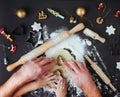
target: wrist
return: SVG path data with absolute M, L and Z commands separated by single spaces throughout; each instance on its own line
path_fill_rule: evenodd
M 96 85 L 93 81 L 91 81 L 87 83 L 83 86 L 81 88 L 86 96 L 89 97 L 102 97 L 99 91 L 99 90 Z
M 9 79 L 10 80 L 6 80 L 8 81 L 0 87 L 0 97 L 11 97 L 15 91 L 25 83 L 24 77 L 23 79 L 22 76 L 17 72 L 13 74 Z
M 21 80 L 19 81 L 24 83 L 29 81 L 29 77 L 25 74 L 20 71 L 18 71 L 14 74 L 15 78 L 18 78 L 18 80 Z
M 56 97 L 61 97 L 61 95 L 56 95 Z M 66 95 L 64 96 L 63 94 L 62 97 L 66 97 Z

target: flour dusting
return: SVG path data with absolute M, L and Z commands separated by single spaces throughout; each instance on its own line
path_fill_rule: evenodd
M 85 40 L 81 39 L 78 35 L 73 35 L 71 36 L 67 39 L 63 41 L 55 46 L 49 49 L 45 54 L 47 57 L 52 57 L 55 53 L 61 49 L 69 49 L 71 51 L 71 55 L 74 55 L 75 56 L 75 60 L 81 61 L 84 62 L 84 56 L 87 52 L 86 53 L 87 49 L 86 51 L 87 47 L 87 44 L 86 46 Z M 77 95 L 80 95 L 82 91 L 80 88 L 78 88 L 70 79 L 69 83 L 69 87 L 73 87 L 77 89 L 76 90 Z M 51 35 L 50 33 L 50 38 L 54 38 L 56 36 L 60 33 L 65 31 L 64 27 L 63 29 L 59 29 L 53 32 L 52 33 Z
M 52 57 L 58 50 L 63 49 L 69 49 L 71 52 L 71 54 L 75 55 L 76 60 L 81 61 L 85 62 L 84 61 L 84 56 L 86 53 L 86 48 L 87 50 L 85 41 L 81 39 L 78 35 L 72 35 L 72 36 L 60 43 L 53 47 L 48 50 L 45 54 L 47 57 Z M 59 34 L 58 32 L 62 32 L 65 30 L 63 29 L 59 29 L 61 30 L 57 30 L 50 35 L 51 39 L 52 38 Z

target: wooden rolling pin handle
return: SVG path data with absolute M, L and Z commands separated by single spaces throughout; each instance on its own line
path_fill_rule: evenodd
M 90 37 L 95 40 L 98 40 L 103 43 L 105 42 L 105 38 L 104 38 L 100 36 L 98 36 L 100 35 L 88 28 L 85 28 L 83 32 L 85 35 Z
M 88 55 L 85 55 L 86 60 L 90 63 L 91 66 L 100 77 L 106 84 L 110 86 L 113 91 L 114 91 L 118 90 L 112 85 L 110 80 L 99 67 L 90 59 Z
M 117 90 L 111 83 L 108 84 L 115 93 Z
M 106 39 L 102 37 L 98 36 L 97 38 L 96 36 L 96 39 L 103 43 L 105 43 Z
M 8 73 L 9 72 L 13 70 L 17 67 L 25 63 L 20 60 L 18 60 L 18 61 L 12 64 L 10 64 L 7 68 Z

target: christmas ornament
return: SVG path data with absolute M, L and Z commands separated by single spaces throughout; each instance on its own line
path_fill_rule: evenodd
M 116 14 L 115 12 L 115 17 L 119 17 L 120 15 L 120 10 L 117 10 Z
M 63 10 L 70 18 L 69 17 L 69 22 L 72 23 L 77 23 L 77 19 L 70 14 L 67 10 Z
M 103 8 L 103 3 L 100 3 L 98 6 L 98 10 L 104 9 Z
M 12 54 L 16 52 L 17 48 L 17 46 L 12 44 L 9 46 L 9 47 L 2 44 L 0 44 L 0 46 L 4 48 L 5 49 L 11 50 L 10 51 Z
M 3 47 L 4 59 L 3 57 L 4 65 L 7 65 L 8 63 L 8 61 L 6 57 L 6 52 L 4 47 Z
M 117 66 L 115 67 L 120 70 L 120 62 L 116 62 Z
M 102 24 L 104 21 L 105 20 L 101 17 L 98 17 L 96 20 L 96 21 L 98 24 Z
M 11 42 L 13 41 L 13 40 L 8 33 L 7 35 L 6 32 L 5 33 L 4 28 L 0 28 L 0 34 L 1 34 L 7 39 Z
M 6 53 L 5 49 L 11 50 L 9 51 L 13 54 L 16 52 L 17 48 L 17 46 L 12 44 L 10 45 L 12 46 L 8 47 L 2 44 L 0 44 L 0 45 L 3 49 L 4 57 L 3 55 L 4 59 L 3 57 L 4 65 L 7 65 L 8 63 L 7 56 L 6 58 Z
M 41 23 L 34 22 L 33 26 L 32 24 L 31 26 L 33 30 L 33 31 L 37 31 L 38 32 L 41 28 L 42 30 Z
M 85 8 L 81 7 L 80 7 L 76 9 L 76 14 L 82 18 L 86 13 L 86 12 Z
M 106 27 L 106 31 L 104 31 L 108 33 L 108 35 L 110 35 L 115 34 L 115 30 L 117 29 L 112 26 L 114 25 L 111 25 Z
M 72 15 L 70 18 L 70 23 L 77 23 L 77 19 L 75 19 Z
M 103 8 L 103 12 L 104 12 L 106 8 L 106 4 L 101 2 L 100 4 L 99 2 L 98 9 L 98 10 L 102 10 Z
M 39 14 L 38 19 L 46 19 L 47 17 L 47 16 L 44 11 L 40 11 Z
M 25 9 L 19 8 L 21 9 L 17 9 L 16 12 L 16 16 L 20 18 L 25 18 L 26 17 L 26 13 Z
M 10 51 L 12 52 L 13 55 L 16 51 L 17 49 L 17 46 L 12 44 L 10 47 Z
M 93 27 L 93 26 L 92 22 L 88 19 L 83 16 L 87 13 L 86 12 L 85 8 L 81 7 L 80 7 L 76 9 L 76 13 L 80 18 L 85 20 L 90 23 L 92 27 Z
M 99 24 L 103 24 L 104 20 L 105 17 L 109 14 L 111 10 L 109 9 L 107 13 L 102 17 L 98 17 L 96 18 L 96 22 Z
M 47 8 L 49 12 L 55 16 L 60 18 L 62 19 L 66 18 L 58 12 L 50 8 Z

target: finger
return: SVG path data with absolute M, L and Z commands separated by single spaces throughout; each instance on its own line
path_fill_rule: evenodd
M 71 74 L 74 74 L 74 72 L 71 67 L 67 62 L 64 62 L 63 65 L 67 71 Z
M 41 73 L 39 77 L 42 78 L 47 78 L 48 73 L 49 74 L 48 70 L 47 72 L 43 72 L 41 76 Z
M 88 71 L 88 70 L 86 66 L 83 62 L 81 62 L 82 66 L 83 69 L 87 71 Z
M 46 78 L 48 78 L 54 75 L 54 73 L 48 73 L 46 76 Z
M 61 80 L 59 80 L 57 85 L 56 86 L 58 90 L 61 86 Z
M 37 63 L 44 59 L 44 57 L 40 57 L 38 58 L 33 59 L 30 61 L 33 61 Z
M 62 78 L 64 79 L 61 79 L 61 88 L 64 89 L 66 88 L 66 79 Z
M 76 61 L 71 61 L 73 62 L 68 62 L 72 68 L 77 74 L 80 70 L 76 63 L 74 62 Z
M 54 88 L 52 85 L 52 88 L 49 84 L 45 86 L 46 88 L 51 89 L 55 89 L 55 85 Z
M 67 85 L 67 79 L 64 78 L 64 81 L 66 87 Z
M 49 58 L 43 58 L 42 60 L 38 61 L 40 67 L 41 66 L 46 65 L 47 64 L 51 62 L 52 62 L 53 59 Z
M 81 69 L 79 70 L 85 71 L 87 69 L 84 64 L 83 62 L 74 61 L 79 65 L 77 66 Z
M 43 71 L 46 71 L 50 69 L 57 64 L 57 61 L 52 60 L 51 62 L 43 66 Z
M 75 61 L 75 62 L 77 65 L 79 69 L 83 71 L 84 69 L 82 67 L 83 63 L 82 65 L 82 62 Z
M 47 77 L 47 81 L 54 80 L 52 79 L 57 79 L 55 74 L 54 76 L 52 76 L 48 78 Z
M 54 87 L 52 87 L 56 92 L 58 88 L 57 89 L 58 85 L 54 85 Z
M 48 81 L 48 84 L 57 83 L 59 81 L 55 79 L 52 80 Z
M 62 88 L 66 87 L 65 86 L 65 79 L 62 79 Z
M 59 88 L 62 89 L 63 87 L 63 79 L 61 79 L 59 84 Z

